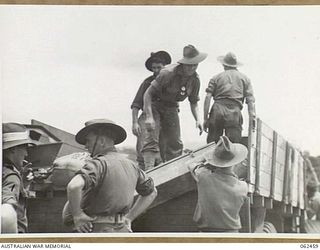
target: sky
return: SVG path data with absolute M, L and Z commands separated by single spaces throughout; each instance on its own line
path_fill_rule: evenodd
M 182 50 L 185 45 L 192 44 L 200 51 L 208 53 L 207 59 L 199 64 L 198 71 L 201 83 L 199 107 L 202 119 L 205 90 L 211 77 L 224 70 L 216 58 L 232 50 L 244 65 L 239 70 L 247 75 L 251 80 L 255 94 L 257 115 L 266 124 L 303 151 L 307 150 L 313 155 L 320 155 L 320 69 L 320 6 L 111 6 L 62 6 L 0 5 L 1 20 L 0 24 L 1 82 L 2 118 L 3 122 L 17 122 L 29 124 L 32 118 L 38 120 L 74 134 L 83 127 L 85 121 L 96 118 L 108 118 L 123 126 L 127 130 L 128 138 L 121 146 L 134 146 L 135 138 L 131 132 L 131 114 L 130 105 L 141 82 L 151 74 L 143 65 L 151 52 L 165 50 L 169 52 L 174 63 L 182 58 Z M 206 135 L 199 136 L 187 100 L 181 104 L 180 114 L 182 137 L 186 147 L 191 148 L 205 143 Z M 247 119 L 247 106 L 243 111 L 243 117 Z M 246 135 L 246 122 L 242 133 Z

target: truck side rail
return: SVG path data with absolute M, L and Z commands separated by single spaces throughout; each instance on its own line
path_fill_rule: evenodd
M 281 202 L 286 210 L 295 208 L 300 213 L 302 209 L 305 209 L 305 182 L 304 159 L 300 150 L 296 148 L 275 131 L 265 124 L 261 119 L 257 118 L 256 123 L 256 129 L 252 129 L 252 122 L 249 126 L 249 132 L 248 145 L 249 153 L 248 158 L 247 181 L 249 185 L 249 191 L 251 194 L 253 203 L 260 203 L 256 206 L 261 206 L 269 208 L 273 208 L 273 201 Z

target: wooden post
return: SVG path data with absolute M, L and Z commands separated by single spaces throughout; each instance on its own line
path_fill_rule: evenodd
M 262 125 L 262 121 L 259 119 L 257 119 L 257 137 L 256 154 L 256 164 L 255 189 L 255 194 L 258 195 L 260 194 L 260 169 L 261 151 L 261 141 L 262 133 L 261 129 Z
M 272 160 L 271 177 L 270 197 L 270 198 L 274 200 L 275 186 L 276 171 L 277 163 L 276 165 L 277 155 L 277 140 L 278 136 L 276 132 L 274 130 L 273 133 L 273 143 Z
M 288 202 L 288 197 L 287 195 L 289 187 L 289 173 L 290 155 L 290 147 L 288 141 L 286 144 L 286 150 L 285 167 L 284 181 L 283 190 L 283 200 L 284 204 L 287 204 Z

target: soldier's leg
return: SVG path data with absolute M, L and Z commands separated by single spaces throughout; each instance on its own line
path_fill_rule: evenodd
M 143 142 L 143 146 L 141 152 L 143 156 L 144 160 L 145 170 L 147 170 L 152 169 L 161 158 L 160 155 L 159 145 L 160 123 L 160 116 L 158 111 L 154 108 L 153 109 L 153 115 L 155 123 L 155 129 L 151 131 L 149 131 L 143 126 L 141 135 L 142 137 Z
M 166 140 L 164 134 L 161 130 L 161 126 L 160 128 L 159 143 L 159 148 L 160 150 L 161 162 L 159 163 L 167 161 L 166 156 L 166 144 L 167 146 Z
M 241 139 L 242 130 L 243 118 L 241 112 L 241 108 L 236 105 L 228 105 L 225 109 L 225 119 L 226 123 L 225 126 L 225 131 L 226 135 L 230 140 L 231 142 L 236 143 L 240 143 Z
M 144 159 L 141 151 L 143 147 L 143 138 L 141 134 L 137 137 L 136 147 L 137 161 L 137 162 L 140 169 L 145 170 L 144 161 Z M 138 123 L 141 129 L 141 130 L 145 129 L 145 125 L 144 121 L 145 119 L 145 115 L 143 114 L 141 114 L 138 120 Z
M 241 139 L 241 135 L 242 129 L 238 127 L 227 127 L 225 130 L 226 137 L 227 136 L 230 140 L 231 142 L 236 143 L 240 143 Z
M 182 139 L 181 141 L 180 126 L 180 122 L 178 112 L 179 112 L 178 108 L 174 107 L 175 108 L 166 108 L 161 114 L 161 127 L 164 138 L 166 142 L 166 151 L 165 158 L 167 161 L 179 156 L 182 154 L 183 146 Z
M 223 135 L 224 121 L 221 108 L 219 104 L 214 103 L 214 104 L 210 112 L 209 119 L 208 134 L 207 139 L 207 143 L 213 142 L 218 142 L 221 135 L 222 136 Z

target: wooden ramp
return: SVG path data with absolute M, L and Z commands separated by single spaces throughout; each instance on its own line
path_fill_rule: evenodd
M 164 163 L 153 169 L 148 171 L 148 175 L 153 178 L 156 187 L 158 191 L 158 196 L 146 212 L 143 214 L 133 222 L 133 230 L 136 232 L 194 232 L 198 230 L 192 219 L 194 210 L 196 205 L 197 195 L 195 182 L 192 178 L 186 163 L 190 160 L 210 151 L 212 152 L 215 146 L 215 143 L 211 143 L 188 153 L 184 154 L 179 157 Z

